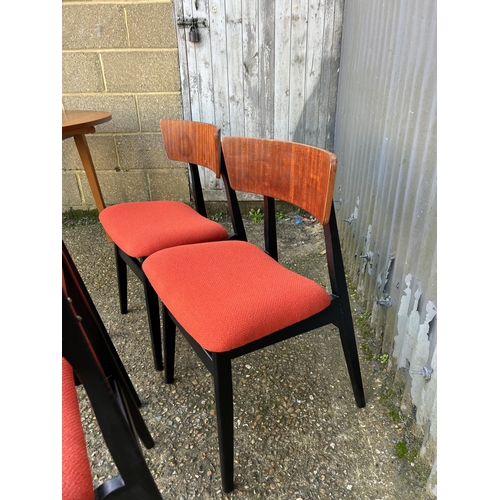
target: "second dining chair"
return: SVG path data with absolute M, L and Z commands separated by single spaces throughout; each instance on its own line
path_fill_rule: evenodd
M 161 250 L 144 261 L 144 271 L 163 303 L 164 322 L 165 374 L 167 384 L 173 382 L 176 326 L 181 331 L 214 377 L 215 403 L 218 430 L 222 485 L 225 492 L 232 491 L 234 461 L 233 398 L 231 360 L 238 357 L 306 332 L 331 324 L 338 328 L 356 404 L 360 408 L 366 406 L 346 281 L 332 199 L 336 170 L 336 156 L 328 151 L 301 144 L 277 140 L 234 137 L 225 137 L 221 143 L 231 186 L 236 190 L 264 196 L 264 221 L 265 251 L 250 242 L 238 241 L 209 242 Z M 312 280 L 294 272 L 279 263 L 276 231 L 275 198 L 297 206 L 313 215 L 323 227 L 326 247 L 326 265 L 330 279 L 331 293 Z
M 181 245 L 230 239 L 246 239 L 245 232 L 235 194 L 229 186 L 222 163 L 220 137 L 220 128 L 213 124 L 183 120 L 160 120 L 160 127 L 167 156 L 170 160 L 188 163 L 191 175 L 195 208 L 181 202 L 168 200 L 121 203 L 104 208 L 99 215 L 102 226 L 114 243 L 117 271 L 120 308 L 122 315 L 128 312 L 127 295 L 127 265 L 142 282 L 144 289 L 154 363 L 156 370 L 163 370 L 160 313 L 158 297 L 142 270 L 144 260 L 157 251 Z M 234 233 L 230 235 L 222 225 L 209 219 L 207 215 L 199 171 L 200 166 L 209 169 L 215 173 L 216 177 L 223 179 L 227 197 L 234 201 L 229 208 Z
M 127 500 L 161 500 L 162 497 L 145 460 L 138 438 L 139 437 L 146 448 L 152 448 L 154 442 L 142 417 L 134 405 L 128 406 L 124 391 L 125 387 L 120 383 L 120 376 L 116 377 L 108 374 L 101 353 L 92 341 L 96 336 L 89 335 L 88 327 L 94 328 L 80 316 L 82 301 L 74 300 L 83 298 L 74 295 L 68 296 L 63 286 L 62 310 L 62 500 L 103 500 L 108 498 Z M 75 382 L 81 383 L 88 398 L 107 448 L 119 473 L 106 480 L 94 489 L 85 436 L 80 413 L 78 397 Z
M 103 500 L 108 498 L 128 500 L 161 500 L 161 495 L 147 465 L 139 441 L 148 449 L 154 447 L 154 441 L 139 409 L 140 402 L 136 392 L 77 268 L 66 246 L 63 241 L 62 250 L 62 478 L 62 500 Z M 81 418 L 76 385 L 82 386 L 91 406 L 103 438 L 119 473 L 101 484 L 94 490 L 84 430 Z

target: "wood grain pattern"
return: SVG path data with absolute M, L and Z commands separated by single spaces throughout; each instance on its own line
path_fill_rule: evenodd
M 75 133 L 82 133 L 82 130 L 88 130 L 96 125 L 104 123 L 111 120 L 111 113 L 103 111 L 73 110 L 62 111 L 62 135 L 68 137 Z
M 267 196 L 292 203 L 313 215 L 323 225 L 329 222 L 336 171 L 336 156 L 332 153 L 322 149 L 292 142 L 269 139 L 261 139 L 238 137 L 225 137 L 222 141 L 222 148 L 231 185 L 235 190 Z
M 221 156 L 220 135 L 220 128 L 214 125 L 205 123 L 179 120 L 160 120 L 160 127 L 162 134 L 167 155 L 172 160 L 196 164 L 208 168 L 213 171 L 216 177 L 220 177 Z
M 341 35 L 343 0 L 298 0 L 291 2 L 252 0 L 216 3 L 211 3 L 206 0 L 175 0 L 176 16 L 206 18 L 208 28 L 200 28 L 200 41 L 196 43 L 189 42 L 189 28 L 178 27 L 179 60 L 181 75 L 184 119 L 213 123 L 221 127 L 221 136 L 240 136 L 279 139 L 307 144 L 333 151 L 336 98 Z M 219 200 L 224 198 L 222 184 L 206 169 L 201 174 L 207 200 Z
M 180 72 L 181 93 L 183 113 L 184 120 L 191 120 L 192 118 L 190 87 L 190 79 L 188 59 L 187 37 L 188 33 L 184 27 L 176 24 L 177 39 L 178 45 L 178 52 Z M 176 18 L 185 17 L 185 14 L 183 5 L 184 1 L 182 0 L 174 0 L 174 5 Z
M 230 117 L 230 121 L 228 129 L 222 131 L 222 135 L 232 135 L 241 136 L 245 135 L 245 124 L 243 90 L 244 83 L 243 76 L 244 67 L 243 62 L 243 30 L 242 7 L 240 2 L 228 2 L 226 6 L 226 32 L 228 48 L 227 52 L 228 82 L 228 96 Z

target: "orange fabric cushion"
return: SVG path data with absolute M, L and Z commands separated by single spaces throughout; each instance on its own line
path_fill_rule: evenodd
M 140 202 L 122 203 L 105 208 L 99 215 L 100 220 L 105 230 L 117 246 L 132 257 L 146 257 L 157 251 L 175 246 L 208 241 L 215 241 L 227 239 L 229 233 L 221 225 L 201 215 L 187 204 L 173 201 L 153 201 L 149 202 Z
M 221 241 L 166 249 L 148 257 L 143 264 L 143 269 L 153 287 L 165 305 L 185 329 L 204 348 L 213 352 L 224 352 L 249 343 L 313 315 L 326 308 L 330 303 L 330 296 L 320 285 L 283 267 L 259 248 L 251 243 L 238 241 Z
M 62 357 L 62 500 L 94 500 L 94 492 L 91 473 L 84 434 L 82 426 L 78 401 L 72 366 Z

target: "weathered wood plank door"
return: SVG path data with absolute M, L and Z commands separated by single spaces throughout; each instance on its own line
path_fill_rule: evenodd
M 279 0 L 175 0 L 175 13 L 177 20 L 184 20 L 185 24 L 177 24 L 177 32 L 184 118 L 213 123 L 221 127 L 222 135 L 273 138 L 300 142 L 332 150 L 335 114 L 344 0 L 297 0 L 284 2 Z M 210 172 L 202 179 L 210 201 L 224 199 L 223 186 Z M 190 41 L 190 19 L 198 19 L 199 42 Z

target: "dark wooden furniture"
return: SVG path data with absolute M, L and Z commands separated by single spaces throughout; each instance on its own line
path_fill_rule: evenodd
M 138 408 L 136 393 L 107 334 L 101 327 L 102 323 L 91 301 L 87 290 L 66 248 L 63 243 L 62 337 L 63 381 L 63 497 L 75 498 L 76 492 L 87 494 L 82 498 L 88 498 L 90 494 L 97 500 L 108 498 L 134 500 L 161 500 L 161 495 L 146 464 L 138 439 L 149 449 L 155 445 Z M 77 406 L 75 382 L 82 384 L 89 399 L 106 444 L 119 471 L 118 475 L 104 482 L 93 491 L 92 478 L 84 461 L 88 459 Z M 69 383 L 72 371 L 74 373 L 73 386 Z
M 160 120 L 160 126 L 167 155 L 171 160 L 188 163 L 192 179 L 195 209 L 184 203 L 166 200 L 122 203 L 108 207 L 99 214 L 101 223 L 115 245 L 119 297 L 121 314 L 127 313 L 127 265 L 142 282 L 144 289 L 154 363 L 156 370 L 163 370 L 160 313 L 158 297 L 142 270 L 144 260 L 157 251 L 171 247 L 208 241 L 231 239 L 246 239 L 245 232 L 234 192 L 228 185 L 225 171 L 221 163 L 220 129 L 214 125 L 205 123 L 180 120 Z M 234 201 L 230 213 L 233 225 L 234 234 L 230 235 L 222 225 L 207 218 L 207 214 L 200 180 L 199 167 L 207 168 L 213 171 L 217 178 L 223 177 L 227 196 Z
M 129 406 L 138 408 L 142 406 L 140 399 L 117 352 L 106 328 L 70 254 L 63 240 L 62 245 L 62 258 L 63 286 L 66 293 L 78 310 L 86 331 L 87 336 L 98 356 L 107 376 L 110 376 L 118 380 Z
M 332 324 L 338 328 L 356 403 L 359 408 L 366 406 L 348 294 L 332 198 L 336 171 L 336 156 L 330 152 L 301 144 L 274 140 L 226 137 L 221 142 L 231 189 L 264 195 L 264 217 L 265 251 L 246 241 L 223 241 L 184 246 L 162 250 L 150 256 L 143 264 L 143 270 L 163 303 L 164 324 L 165 370 L 166 383 L 173 383 L 176 326 L 181 331 L 214 377 L 222 482 L 223 490 L 229 493 L 234 488 L 233 477 L 234 456 L 233 443 L 233 398 L 231 360 L 240 356 L 320 327 Z M 275 199 L 286 201 L 310 213 L 323 225 L 331 294 L 318 284 L 289 270 L 278 263 L 275 210 Z

